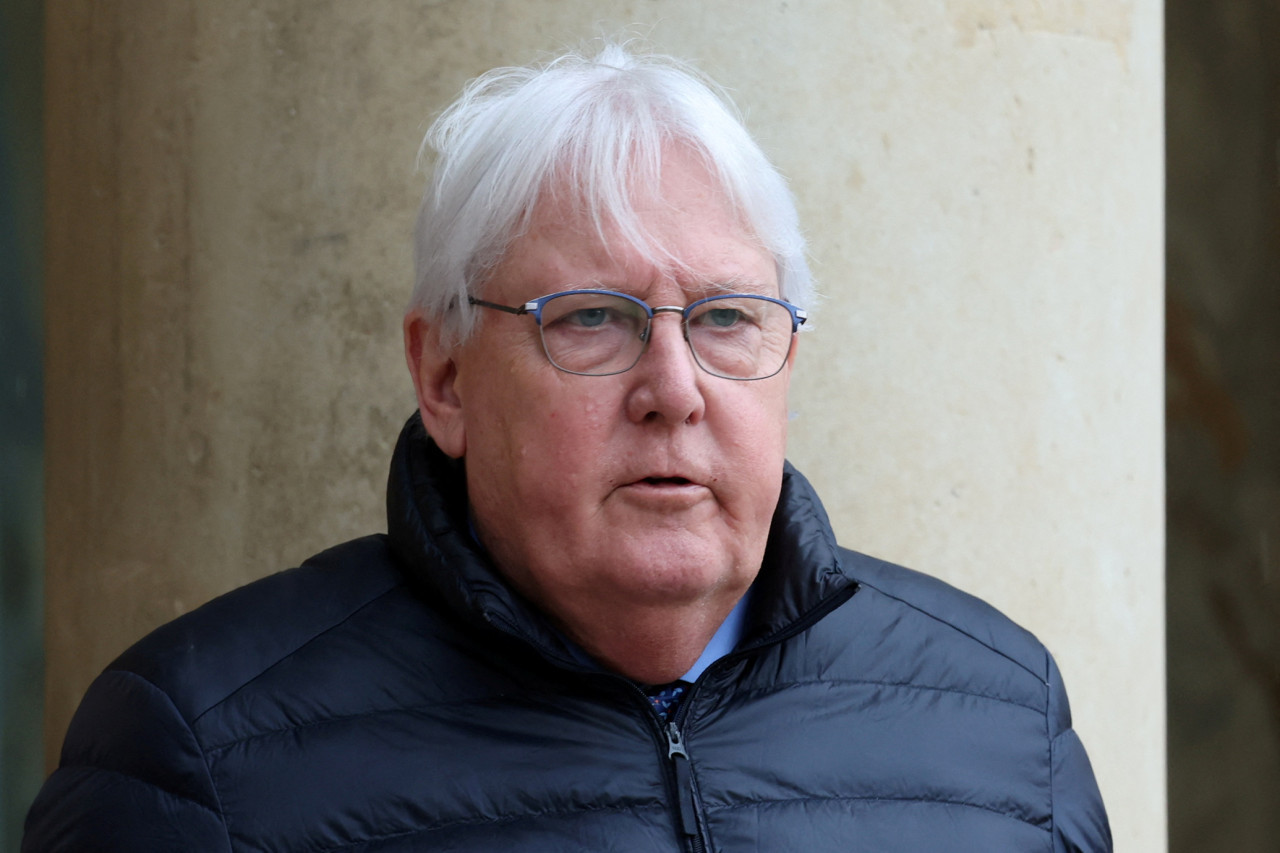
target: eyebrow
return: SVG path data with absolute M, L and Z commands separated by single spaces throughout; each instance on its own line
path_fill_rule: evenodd
M 713 277 L 697 277 L 690 280 L 680 288 L 697 299 L 715 295 L 730 294 L 740 294 L 770 296 L 776 296 L 776 285 L 771 286 L 752 277 L 737 275 L 725 278 Z M 635 292 L 630 288 L 626 288 L 597 279 L 588 279 L 582 281 L 562 283 L 560 290 L 602 290 L 618 292 L 647 299 L 648 295 Z
M 697 279 L 693 283 L 693 287 L 684 288 L 689 291 L 698 292 L 705 296 L 737 293 L 753 295 L 770 295 L 769 292 L 776 289 L 754 278 L 743 276 L 733 276 L 724 279 L 716 278 Z
M 712 287 L 722 288 L 728 291 L 764 295 L 764 291 L 776 288 L 776 284 L 772 286 L 755 278 L 746 276 L 734 276 L 721 282 L 712 282 Z

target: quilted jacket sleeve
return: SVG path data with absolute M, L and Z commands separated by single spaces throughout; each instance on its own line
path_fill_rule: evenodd
M 1055 853 L 1111 853 L 1113 847 L 1109 824 L 1100 793 L 1085 748 L 1071 726 L 1071 715 L 1064 684 L 1056 664 L 1050 655 L 1048 661 L 1049 704 L 1048 713 L 1051 736 L 1051 763 Z
M 109 669 L 92 684 L 73 720 L 64 743 L 60 764 L 44 785 L 28 815 L 22 849 L 26 853 L 54 853 L 91 850 L 107 853 L 230 852 L 230 844 L 215 790 L 202 751 L 186 721 L 166 694 L 136 673 Z

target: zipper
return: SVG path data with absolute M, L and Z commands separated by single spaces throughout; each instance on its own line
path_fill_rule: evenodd
M 663 728 L 653 710 L 649 711 L 667 742 L 667 760 L 672 764 L 680 835 L 693 853 L 706 853 L 708 846 L 697 801 L 689 756 L 685 748 L 680 724 L 685 718 L 697 690 L 709 673 L 749 656 L 763 648 L 783 641 L 801 632 L 850 599 L 859 589 L 859 583 L 851 582 L 847 588 L 819 602 L 816 606 L 781 630 L 761 638 L 719 659 L 703 672 L 683 697 L 670 722 Z M 615 673 L 605 672 L 554 652 L 504 614 L 487 608 L 482 612 L 485 621 L 507 634 L 528 644 L 544 657 L 564 669 L 586 675 L 605 677 L 615 682 L 627 684 L 648 708 L 649 701 L 643 690 L 633 681 Z
M 717 660 L 691 685 L 663 730 L 667 741 L 667 759 L 671 763 L 674 773 L 679 830 L 693 853 L 706 853 L 707 844 L 697 803 L 690 761 L 680 726 L 686 717 L 698 688 L 712 671 L 749 656 L 767 646 L 781 642 L 813 625 L 823 617 L 849 600 L 860 588 L 855 581 L 847 589 L 829 597 L 781 631 L 760 639 Z M 637 692 L 644 693 L 636 687 Z
M 666 731 L 668 746 L 668 759 L 672 763 L 675 775 L 676 793 L 680 830 L 695 853 L 701 853 L 706 850 L 700 827 L 689 757 L 684 745 L 683 736 L 677 723 L 673 720 L 667 724 Z

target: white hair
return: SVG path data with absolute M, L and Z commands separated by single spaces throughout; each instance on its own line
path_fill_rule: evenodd
M 415 286 L 411 304 L 442 325 L 442 338 L 449 343 L 461 343 L 473 329 L 476 311 L 466 300 L 500 260 L 510 242 L 527 227 L 540 195 L 566 187 L 580 194 L 603 243 L 607 225 L 648 260 L 678 261 L 645 231 L 633 207 L 632 186 L 658 186 L 664 145 L 680 144 L 698 155 L 752 235 L 775 258 L 781 297 L 805 309 L 813 299 L 813 286 L 793 198 L 784 180 L 744 128 L 734 106 L 718 86 L 683 63 L 669 57 L 631 54 L 619 44 L 609 43 L 593 58 L 574 52 L 540 66 L 495 69 L 472 81 L 429 129 L 422 146 L 436 151 L 434 172 L 422 199 L 415 233 Z

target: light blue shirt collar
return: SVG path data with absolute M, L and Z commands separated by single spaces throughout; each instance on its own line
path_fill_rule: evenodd
M 736 647 L 744 632 L 752 587 L 745 593 L 718 628 L 695 663 L 679 680 L 692 684 L 708 668 L 719 659 L 729 654 Z M 574 642 L 562 634 L 568 648 L 574 657 L 581 663 L 599 667 L 599 664 Z

